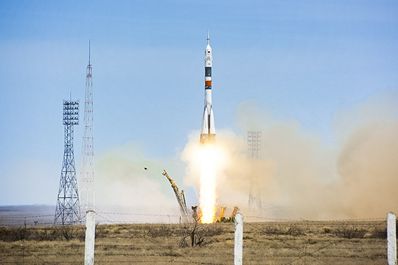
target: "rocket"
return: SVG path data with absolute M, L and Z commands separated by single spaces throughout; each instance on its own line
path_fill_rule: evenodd
M 202 128 L 200 136 L 200 143 L 207 143 L 211 142 L 215 140 L 215 130 L 214 117 L 212 105 L 212 59 L 213 61 L 212 54 L 212 49 L 210 45 L 210 38 L 208 33 L 207 40 L 207 45 L 205 51 L 205 93 L 204 108 L 202 124 Z

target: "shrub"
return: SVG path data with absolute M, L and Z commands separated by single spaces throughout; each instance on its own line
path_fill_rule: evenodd
M 356 238 L 364 238 L 364 237 L 367 232 L 365 229 L 360 229 L 352 227 L 343 227 L 335 230 L 334 233 L 336 236 L 349 239 Z
M 382 229 L 380 228 L 376 228 L 371 234 L 370 236 L 371 238 L 375 238 L 386 239 L 387 237 L 387 230 L 386 228 Z
M 305 235 L 305 234 L 302 228 L 292 225 L 294 226 L 292 226 L 287 230 L 286 234 L 292 236 L 298 236 Z
M 302 228 L 295 225 L 290 225 L 292 226 L 285 226 L 281 227 L 273 226 L 267 226 L 263 231 L 265 234 L 270 235 L 283 235 L 296 236 L 300 236 L 305 235 L 304 231 Z
M 268 235 L 281 235 L 283 234 L 282 230 L 274 226 L 268 226 L 264 228 L 263 232 Z
M 159 225 L 161 226 L 150 228 L 147 232 L 148 236 L 153 237 L 151 238 L 161 237 L 165 237 L 170 236 L 174 233 L 173 232 L 171 228 L 165 225 Z

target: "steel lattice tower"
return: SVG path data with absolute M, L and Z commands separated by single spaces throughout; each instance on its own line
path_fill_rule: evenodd
M 81 219 L 80 216 L 80 209 L 78 188 L 76 175 L 73 144 L 74 126 L 78 124 L 78 116 L 79 102 L 70 100 L 68 101 L 64 100 L 63 105 L 63 114 L 64 136 L 64 150 L 63 163 L 61 173 L 59 190 L 57 200 L 54 224 L 59 224 L 63 225 L 79 223 Z
M 252 159 L 257 160 L 261 158 L 261 144 L 262 132 L 260 131 L 248 131 L 247 137 L 248 151 L 248 155 L 250 159 Z
M 88 210 L 94 210 L 94 160 L 93 125 L 93 93 L 92 70 L 90 48 L 90 41 L 89 43 L 89 57 L 88 64 L 86 70 L 85 98 L 84 115 L 84 133 L 82 147 L 82 160 L 80 176 L 82 192 L 82 204 L 85 213 Z
M 248 131 L 247 138 L 248 152 L 248 158 L 254 161 L 257 161 L 261 159 L 261 144 L 262 132 L 260 131 Z M 249 198 L 248 202 L 250 208 L 262 208 L 261 191 L 257 182 L 257 179 L 252 179 L 250 185 Z

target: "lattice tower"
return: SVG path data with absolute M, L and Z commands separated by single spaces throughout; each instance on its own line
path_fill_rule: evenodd
M 84 213 L 88 210 L 94 210 L 94 203 L 95 205 L 94 196 L 94 152 L 93 129 L 93 90 L 92 71 L 91 58 L 90 41 L 89 43 L 89 57 L 88 64 L 86 70 L 85 98 L 84 113 L 84 132 L 82 146 L 82 160 L 80 176 L 82 191 L 82 202 Z
M 63 163 L 61 173 L 60 182 L 57 200 L 54 224 L 59 224 L 63 225 L 79 223 L 81 221 L 80 210 L 78 187 L 77 183 L 74 156 L 73 142 L 74 138 L 74 126 L 78 125 L 79 119 L 78 114 L 79 102 L 70 100 L 68 101 L 64 100 L 63 105 L 63 114 L 64 136 L 64 148 Z
M 247 136 L 248 155 L 249 159 L 251 159 L 254 164 L 258 162 L 262 157 L 261 153 L 262 137 L 262 131 L 248 131 Z M 250 208 L 262 208 L 262 201 L 261 196 L 262 198 L 261 186 L 258 182 L 257 176 L 252 176 L 251 178 L 248 203 Z

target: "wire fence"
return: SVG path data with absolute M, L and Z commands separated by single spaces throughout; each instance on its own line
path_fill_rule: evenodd
M 386 218 L 376 218 L 321 220 L 274 219 L 261 216 L 245 216 L 243 234 L 243 263 L 254 264 L 386 264 Z M 234 232 L 234 223 L 217 223 L 209 225 L 199 224 L 195 232 L 192 224 L 182 224 L 177 214 L 158 214 L 99 211 L 96 215 L 96 230 L 95 263 L 100 264 L 229 264 L 233 264 Z M 0 264 L 70 264 L 83 263 L 84 255 L 84 225 L 66 226 L 53 226 L 53 215 L 44 214 L 42 215 L 9 215 L 0 217 Z M 192 236 L 203 240 L 199 246 L 191 247 Z
M 114 212 L 104 211 L 100 211 L 96 213 L 97 218 L 96 219 L 98 224 L 128 224 L 151 223 L 173 224 L 178 223 L 181 221 L 180 215 L 174 214 L 140 213 Z M 54 225 L 54 215 L 50 214 L 36 215 L 26 215 L 16 214 L 14 215 L 4 215 L 0 216 L 0 226 L 10 227 L 17 226 L 24 226 L 28 227 L 39 226 L 50 226 Z M 84 224 L 84 216 L 80 223 Z
M 96 214 L 97 218 L 96 219 L 98 224 L 130 224 L 149 223 L 172 224 L 180 223 L 181 221 L 180 215 L 173 213 L 168 214 L 150 213 L 117 212 L 115 211 L 97 211 Z M 352 218 L 330 219 L 300 219 L 278 218 L 272 218 L 263 216 L 249 215 L 245 215 L 245 222 L 251 223 L 262 222 L 273 223 L 271 222 L 286 223 L 292 222 L 301 223 L 310 223 L 315 224 L 325 222 L 329 223 L 338 222 L 339 224 L 344 223 L 357 222 L 357 225 L 363 225 L 367 222 L 385 222 L 386 218 Z M 30 227 L 33 226 L 54 225 L 54 215 L 52 214 L 33 215 L 25 214 L 14 214 L 10 215 L 0 215 L 0 226 L 20 226 L 25 225 Z M 85 222 L 83 217 L 81 223 Z

